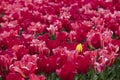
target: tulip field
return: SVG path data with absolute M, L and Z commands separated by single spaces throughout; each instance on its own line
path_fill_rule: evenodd
M 120 80 L 120 0 L 0 0 L 0 80 Z

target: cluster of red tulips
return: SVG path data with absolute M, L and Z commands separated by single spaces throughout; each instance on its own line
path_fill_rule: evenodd
M 107 67 L 112 66 L 116 58 L 120 56 L 120 49 L 119 51 L 120 43 L 120 0 L 0 0 L 0 77 L 4 80 L 47 80 L 46 75 L 44 74 L 49 74 L 56 73 L 58 77 L 62 80 L 74 80 L 76 74 L 86 74 L 90 68 L 94 69 L 96 73 L 100 73 Z M 42 72 L 43 74 L 39 74 Z

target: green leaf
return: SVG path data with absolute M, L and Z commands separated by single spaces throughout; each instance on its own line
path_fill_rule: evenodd
M 54 35 L 50 35 L 50 39 L 52 40 L 55 40 L 56 38 L 56 36 Z
M 0 79 L 1 80 L 2 80 L 1 76 Z

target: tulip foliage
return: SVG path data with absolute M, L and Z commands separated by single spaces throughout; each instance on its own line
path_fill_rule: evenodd
M 0 76 L 0 80 L 98 80 L 108 80 L 104 77 L 106 74 L 104 72 L 108 73 L 112 66 L 114 69 L 110 71 L 119 70 L 116 66 L 113 65 L 115 62 L 118 67 L 119 65 L 120 49 L 120 0 L 0 0 Z M 120 79 L 120 75 L 109 80 L 115 80 L 115 78 Z M 103 78 L 96 77 L 101 76 Z M 108 77 L 110 75 L 110 74 L 106 76 Z M 112 72 L 109 73 L 113 74 Z

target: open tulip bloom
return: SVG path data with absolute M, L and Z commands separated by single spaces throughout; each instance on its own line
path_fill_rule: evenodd
M 0 80 L 119 80 L 120 78 L 119 73 L 115 72 L 117 75 L 111 79 L 107 79 L 107 72 L 105 75 L 104 71 L 113 66 L 115 62 L 120 56 L 120 0 L 0 0 Z M 118 68 L 120 65 L 118 62 L 118 67 L 114 67 L 120 72 Z M 109 77 L 115 74 L 110 73 Z M 102 78 L 98 77 L 99 73 Z M 82 77 L 85 76 L 85 78 Z M 115 70 L 110 70 L 113 71 Z

